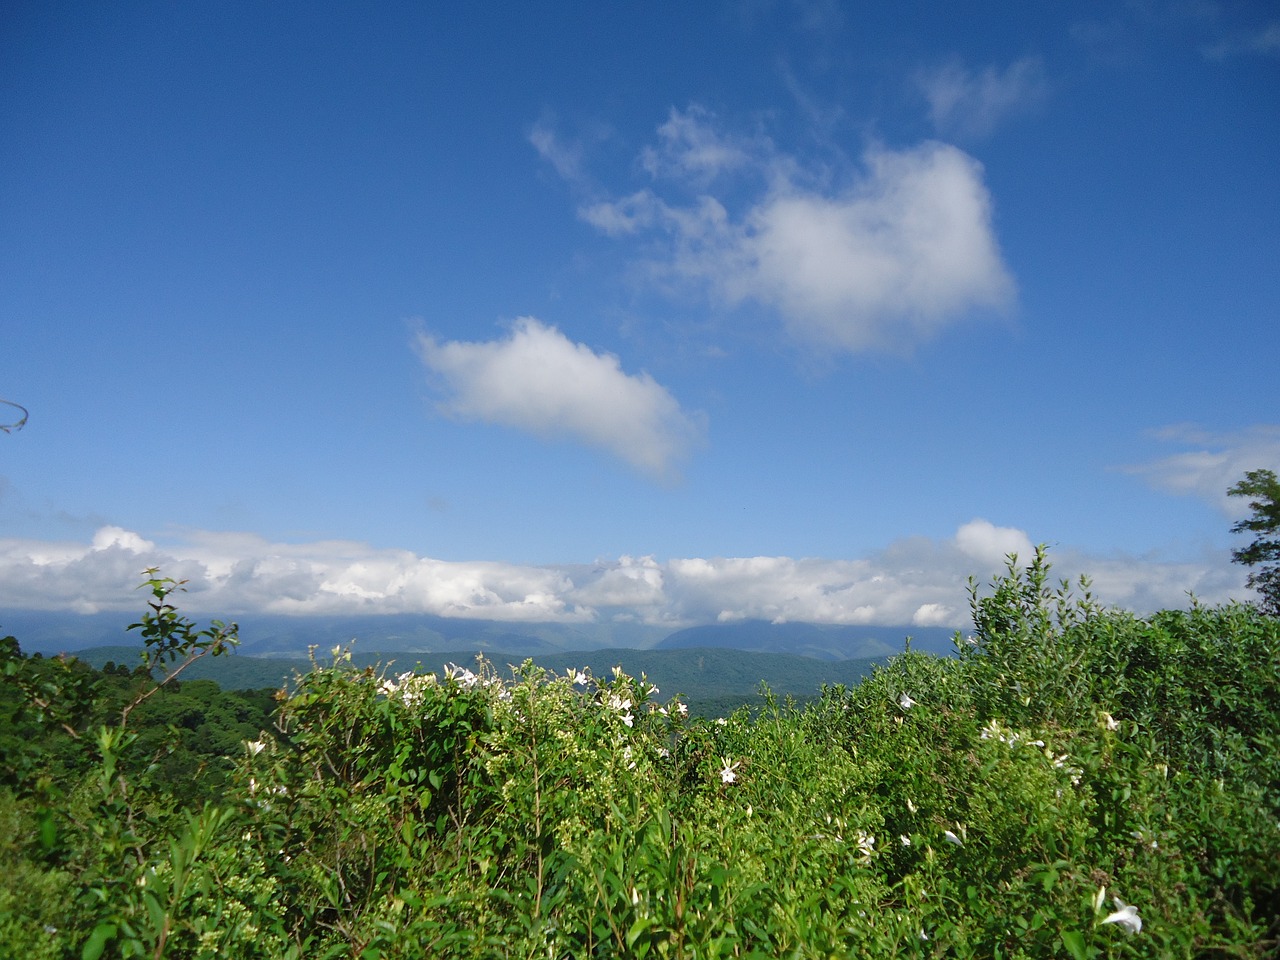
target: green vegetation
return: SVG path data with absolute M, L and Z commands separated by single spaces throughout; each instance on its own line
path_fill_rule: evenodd
M 23 767 L 0 792 L 0 943 L 16 957 L 105 957 L 690 957 L 1263 957 L 1280 945 L 1280 623 L 1251 606 L 1199 607 L 1142 618 L 1095 605 L 1085 585 L 1052 587 L 1041 555 L 972 596 L 974 630 L 951 659 L 907 652 L 852 687 L 832 686 L 806 706 L 773 697 L 721 720 L 697 719 L 648 680 L 618 671 L 553 673 L 530 662 L 502 675 L 485 661 L 432 674 L 354 667 L 343 649 L 301 677 L 269 728 L 256 732 L 220 765 L 216 789 L 173 782 L 140 739 L 144 708 L 173 694 L 144 683 L 116 713 L 104 712 L 84 667 L 22 656 L 11 642 L 2 659 L 10 701 L 6 736 L 29 742 Z M 167 603 L 172 582 L 151 580 L 158 599 L 141 626 L 149 648 L 183 661 L 235 642 L 230 627 L 198 631 Z M 212 762 L 183 776 L 196 783 L 215 775 Z M 39 723 L 43 739 L 23 736 L 17 723 Z
M 1245 478 L 1227 490 L 1229 496 L 1250 497 L 1251 516 L 1233 525 L 1232 532 L 1239 533 L 1246 532 L 1256 534 L 1254 541 L 1246 547 L 1233 551 L 1233 561 L 1256 569 L 1249 574 L 1247 584 L 1260 593 L 1260 605 L 1270 616 L 1280 616 L 1280 481 L 1272 470 L 1260 469 L 1246 473 Z

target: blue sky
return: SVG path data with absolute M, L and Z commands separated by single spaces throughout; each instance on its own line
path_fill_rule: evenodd
M 93 609 L 136 606 L 138 571 L 151 564 L 190 580 L 191 605 L 217 612 L 413 611 L 519 620 L 694 622 L 743 618 L 963 626 L 966 577 L 996 573 L 1006 552 L 1047 542 L 1060 573 L 1092 573 L 1102 598 L 1139 609 L 1248 595 L 1231 557 L 1229 485 L 1253 467 L 1280 469 L 1280 173 L 1280 17 L 1270 3 L 884 4 L 752 0 L 746 3 L 467 5 L 205 4 L 11 4 L 0 34 L 0 394 L 31 411 L 26 427 L 0 439 L 0 606 Z

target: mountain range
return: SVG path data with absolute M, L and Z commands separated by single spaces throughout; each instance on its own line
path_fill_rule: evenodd
M 747 620 L 679 628 L 635 623 L 524 623 L 405 614 L 350 616 L 292 616 L 255 614 L 237 618 L 242 654 L 266 657 L 305 657 L 310 646 L 326 651 L 339 643 L 367 653 L 390 651 L 420 653 L 469 651 L 524 657 L 573 651 L 714 648 L 790 654 L 830 660 L 882 657 L 903 651 L 908 636 L 913 649 L 942 654 L 952 652 L 952 631 L 937 627 L 853 626 Z M 126 629 L 139 615 L 119 612 L 84 614 L 42 611 L 0 610 L 0 632 L 16 636 L 24 652 L 52 654 L 95 647 L 138 644 L 137 634 Z

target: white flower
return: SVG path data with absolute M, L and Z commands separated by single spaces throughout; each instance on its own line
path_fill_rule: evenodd
M 903 847 L 910 847 L 912 843 L 911 838 L 906 835 L 899 835 L 900 842 Z
M 265 743 L 262 741 L 250 741 L 246 744 L 250 755 L 256 755 L 262 752 L 265 748 Z
M 676 706 L 677 711 L 681 717 L 687 717 L 688 713 L 688 705 L 682 702 L 678 702 Z
M 632 705 L 631 699 L 614 693 L 610 693 L 606 700 L 606 704 L 609 708 L 617 711 L 621 713 L 628 713 Z
M 909 812 L 913 814 L 917 813 L 917 808 L 910 798 L 906 798 L 906 806 Z
M 658 686 L 650 684 L 647 689 L 646 694 L 648 696 L 652 696 L 657 694 L 660 692 Z
M 731 762 L 725 758 L 723 767 L 720 772 L 720 776 L 723 784 L 727 784 L 734 783 L 737 779 L 736 770 L 739 766 L 739 762 Z
M 963 846 L 963 842 L 960 837 L 950 830 L 944 830 L 944 839 L 957 846 Z
M 858 834 L 857 844 L 860 856 L 864 860 L 869 860 L 874 851 L 875 840 L 874 836 L 859 829 Z
M 905 692 L 900 694 L 898 701 L 900 707 L 905 711 L 910 709 L 916 702 Z
M 570 673 L 570 678 L 574 684 L 585 686 L 588 682 L 589 678 L 587 674 L 582 671 L 575 670 Z
M 727 725 L 727 720 L 722 717 L 716 719 L 716 724 L 720 726 Z
M 633 727 L 634 720 L 633 715 L 629 712 L 622 714 L 621 720 L 628 728 Z
M 1118 898 L 1113 897 L 1113 903 L 1118 907 L 1101 922 L 1105 924 L 1115 923 L 1131 934 L 1141 933 L 1142 923 L 1136 907 L 1125 903 Z
M 1119 721 L 1113 718 L 1111 714 L 1105 712 L 1102 713 L 1100 718 L 1103 722 L 1106 729 L 1110 731 L 1117 731 L 1120 725 Z
M 463 688 L 471 688 L 481 681 L 479 677 L 467 668 L 458 667 L 456 664 L 450 663 L 445 666 L 445 674 L 447 679 L 456 679 Z

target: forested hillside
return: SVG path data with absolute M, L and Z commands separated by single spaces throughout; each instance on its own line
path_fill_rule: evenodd
M 1280 625 L 1250 606 L 1169 610 L 1144 618 L 1094 605 L 1083 585 L 1053 587 L 1042 555 L 972 596 L 973 631 L 955 658 L 907 652 L 853 686 L 832 686 L 804 707 L 769 698 L 761 709 L 701 720 L 647 677 L 593 670 L 548 671 L 529 662 L 510 675 L 483 663 L 428 674 L 354 668 L 341 649 L 300 679 L 271 723 L 241 737 L 227 756 L 173 770 L 164 765 L 191 726 L 172 698 L 215 696 L 178 675 L 176 695 L 136 672 L 96 681 L 84 665 L 24 657 L 11 641 L 4 649 L 4 750 L 20 759 L 0 792 L 0 942 L 16 957 L 364 957 L 1179 957 L 1273 957 L 1280 938 Z M 172 581 L 152 580 L 155 601 L 139 626 L 153 665 L 220 653 L 235 640 L 227 625 L 199 629 L 175 610 Z M 173 720 L 172 741 L 145 739 L 147 710 Z

